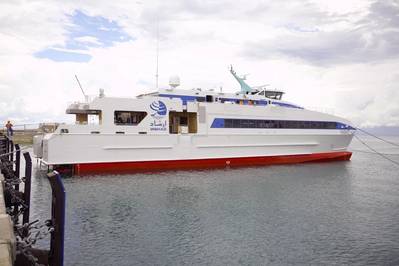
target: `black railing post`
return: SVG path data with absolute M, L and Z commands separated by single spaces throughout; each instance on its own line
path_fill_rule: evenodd
M 25 161 L 25 178 L 24 197 L 24 201 L 27 207 L 28 208 L 24 211 L 23 218 L 23 224 L 28 223 L 29 223 L 30 209 L 30 203 L 31 185 L 32 167 L 32 163 L 30 155 L 28 152 L 23 153 L 23 154 Z
M 8 153 L 9 151 L 9 147 L 10 149 L 9 144 L 9 140 L 7 136 L 6 137 L 6 143 L 5 141 L 6 148 L 6 152 L 4 153 Z
M 0 149 L 0 154 L 2 154 L 6 153 L 6 139 L 4 135 L 2 134 L 0 134 L 0 146 L 1 144 Z
M 47 175 L 52 189 L 52 216 L 51 220 L 54 230 L 51 234 L 50 246 L 49 261 L 49 265 L 54 266 L 63 266 L 64 248 L 64 241 L 65 219 L 65 190 L 59 173 L 55 171 Z
M 16 155 L 15 156 L 15 169 L 14 173 L 16 178 L 20 178 L 20 163 L 21 153 L 19 144 L 15 144 Z M 19 190 L 19 185 L 16 185 L 15 188 L 17 190 Z
M 14 144 L 12 140 L 9 141 L 10 145 L 10 152 L 9 150 L 10 154 L 9 161 L 12 162 L 13 162 L 14 158 Z M 11 169 L 13 172 L 13 165 L 11 165 Z
M 15 144 L 16 155 L 15 156 L 15 171 L 12 170 L 14 169 L 11 169 L 15 179 L 19 179 L 20 177 L 20 148 L 18 144 Z M 16 217 L 18 214 L 19 209 L 19 205 L 15 203 L 13 212 Z M 15 184 L 14 189 L 19 192 L 19 184 Z M 14 165 L 10 166 L 13 167 L 13 166 Z
M 8 153 L 7 152 L 7 139 L 5 135 L 1 134 L 0 135 L 0 163 L 6 160 L 6 157 L 1 155 Z M 1 172 L 3 175 L 5 171 L 2 169 L 1 168 Z

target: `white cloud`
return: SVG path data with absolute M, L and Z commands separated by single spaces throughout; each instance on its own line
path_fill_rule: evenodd
M 101 41 L 100 43 L 99 41 L 96 37 L 90 36 L 81 36 L 83 37 L 78 37 L 74 38 L 74 40 L 79 42 L 91 44 L 97 45 L 101 45 Z
M 0 3 L 0 120 L 10 118 L 19 122 L 61 121 L 67 118 L 64 113 L 67 103 L 83 98 L 73 75 L 78 75 L 87 93 L 96 94 L 99 88 L 104 88 L 107 95 L 122 96 L 133 96 L 155 88 L 155 51 L 156 21 L 158 16 L 161 36 L 160 51 L 160 84 L 166 86 L 170 75 L 179 74 L 183 87 L 190 89 L 194 87 L 215 88 L 222 86 L 225 91 L 235 91 L 238 86 L 227 71 L 227 66 L 232 63 L 240 73 L 252 73 L 248 78 L 249 84 L 258 85 L 268 83 L 287 92 L 286 98 L 300 105 L 330 109 L 354 121 L 357 125 L 399 125 L 398 96 L 399 60 L 396 56 L 397 34 L 386 35 L 396 30 L 398 25 L 394 19 L 386 20 L 388 16 L 395 17 L 394 9 L 386 9 L 387 4 L 395 2 L 343 1 L 339 2 L 323 1 L 250 1 L 177 1 L 169 2 L 146 1 L 142 3 L 127 3 L 123 1 L 94 1 L 60 3 L 40 0 L 32 2 L 16 1 Z M 93 47 L 85 51 L 93 57 L 88 63 L 59 62 L 33 57 L 35 52 L 65 42 L 67 26 L 71 26 L 68 14 L 73 14 L 74 10 L 81 10 L 91 16 L 102 16 L 115 21 L 133 37 L 132 41 L 116 43 L 111 47 Z M 371 45 L 377 36 L 380 41 L 376 46 L 370 45 L 365 53 L 360 48 L 369 37 Z M 93 43 L 99 42 L 94 37 L 80 37 L 78 41 Z M 372 55 L 372 60 L 361 56 Z M 368 36 L 367 29 L 371 30 Z

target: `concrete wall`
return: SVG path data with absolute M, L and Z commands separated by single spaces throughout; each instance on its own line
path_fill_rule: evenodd
M 15 258 L 15 238 L 13 229 L 13 225 L 11 221 L 10 217 L 6 212 L 4 198 L 4 177 L 0 172 L 0 266 L 7 266 L 12 265 Z

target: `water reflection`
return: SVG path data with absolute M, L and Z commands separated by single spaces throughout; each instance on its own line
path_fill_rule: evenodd
M 67 217 L 65 251 L 66 265 L 172 265 L 176 264 L 221 265 L 351 264 L 356 263 L 396 264 L 394 254 L 399 254 L 399 204 L 399 184 L 396 171 L 370 155 L 364 153 L 353 157 L 351 162 L 345 162 L 195 171 L 183 171 L 147 174 L 78 177 L 64 179 L 67 196 Z M 50 215 L 50 188 L 43 172 L 36 172 L 32 189 L 32 216 L 41 219 Z
M 201 198 L 200 193 L 196 188 L 172 185 L 166 189 L 166 202 L 165 206 L 167 210 L 168 217 L 167 218 L 169 241 L 167 249 L 169 263 L 172 264 L 177 259 L 183 263 L 188 263 L 195 257 L 202 253 L 201 250 L 203 246 L 201 239 L 203 232 L 203 226 L 201 216 L 199 212 Z

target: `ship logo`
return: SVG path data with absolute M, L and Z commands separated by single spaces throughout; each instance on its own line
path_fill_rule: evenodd
M 154 117 L 158 117 L 166 115 L 167 111 L 167 108 L 165 104 L 161 101 L 155 101 L 151 103 L 150 108 L 150 109 L 154 111 L 155 112 L 151 115 Z

